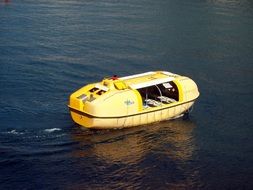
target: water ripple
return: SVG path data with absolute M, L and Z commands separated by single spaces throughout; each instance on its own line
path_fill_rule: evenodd
M 252 143 L 250 143 L 252 128 L 251 114 L 252 78 L 253 23 L 253 4 L 251 0 L 161 1 L 142 0 L 136 1 L 95 0 L 91 1 L 67 0 L 54 1 L 46 0 L 27 1 L 0 1 L 0 122 L 0 189 L 102 189 L 190 189 L 252 189 L 251 175 L 252 171 Z M 167 70 L 193 77 L 199 85 L 201 96 L 190 119 L 165 122 L 130 129 L 97 131 L 81 129 L 73 124 L 68 112 L 68 98 L 71 93 L 85 84 L 101 80 L 106 76 L 117 74 L 121 76 L 144 72 L 150 70 Z

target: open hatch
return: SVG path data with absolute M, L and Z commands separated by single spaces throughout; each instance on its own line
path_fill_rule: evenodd
M 144 108 L 147 107 L 154 107 L 159 106 L 162 104 L 168 104 L 179 101 L 179 93 L 177 85 L 172 81 L 170 81 L 168 82 L 162 83 L 137 89 L 140 94 L 142 98 Z

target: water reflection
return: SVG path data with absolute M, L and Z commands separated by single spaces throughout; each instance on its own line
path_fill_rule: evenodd
M 78 130 L 78 132 L 72 135 L 73 139 L 78 142 L 83 146 L 89 147 L 89 154 L 91 154 L 99 160 L 104 161 L 108 163 L 119 162 L 124 163 L 135 162 L 142 158 L 145 150 L 141 144 L 141 136 L 142 128 L 137 129 L 137 128 L 133 129 L 113 130 L 103 130 L 99 131 L 93 130 Z M 83 150 L 79 150 L 75 152 L 75 156 L 80 157 L 87 156 L 87 149 Z
M 134 187 L 137 183 L 143 187 L 154 187 L 158 184 L 168 188 L 186 188 L 190 189 L 200 185 L 197 168 L 193 163 L 196 147 L 193 131 L 196 126 L 195 123 L 189 120 L 176 120 L 174 121 L 166 122 L 134 128 L 119 130 L 96 131 L 86 130 L 75 132 L 72 135 L 73 140 L 78 142 L 81 146 L 72 153 L 75 158 L 93 157 L 91 158 L 94 159 L 106 168 L 116 164 L 120 167 L 105 174 L 100 173 L 108 178 L 119 175 L 124 175 L 128 180 L 124 182 L 120 181 L 120 183 L 129 187 Z M 125 171 L 131 171 L 127 175 Z M 109 183 L 107 187 L 112 187 Z
M 77 130 L 79 131 L 71 134 L 74 140 L 79 142 L 82 146 L 90 146 L 92 153 L 98 158 L 109 163 L 114 162 L 122 162 L 124 163 L 135 162 L 143 158 L 149 152 L 159 152 L 165 154 L 174 160 L 190 160 L 195 148 L 194 140 L 192 134 L 193 129 L 196 127 L 193 122 L 189 121 L 177 120 L 179 121 L 165 122 L 159 123 L 154 125 L 137 127 L 128 129 L 118 130 L 102 130 L 98 131 L 94 130 Z M 75 154 L 79 157 L 87 155 L 82 153 L 82 149 L 80 152 Z

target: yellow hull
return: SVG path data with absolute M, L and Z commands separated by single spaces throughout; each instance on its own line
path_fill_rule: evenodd
M 199 94 L 196 84 L 191 79 L 170 73 L 166 72 L 150 72 L 148 73 L 126 77 L 118 79 L 106 79 L 99 83 L 87 85 L 75 92 L 70 97 L 70 101 L 69 105 L 71 116 L 74 122 L 84 127 L 89 128 L 103 129 L 132 127 L 172 119 L 181 115 L 188 111 L 194 103 Z
M 145 112 L 134 115 L 125 116 L 112 118 L 111 117 L 105 118 L 94 117 L 86 114 L 84 113 L 78 112 L 70 108 L 70 112 L 73 120 L 76 123 L 87 128 L 105 129 L 122 128 L 132 127 L 142 125 L 158 122 L 166 120 L 170 120 L 181 116 L 189 110 L 193 104 L 193 102 L 189 102 L 182 105 L 178 105 L 173 107 L 162 107 L 158 110 L 149 112 Z

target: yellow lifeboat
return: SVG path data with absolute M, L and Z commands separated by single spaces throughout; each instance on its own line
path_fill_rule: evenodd
M 123 128 L 147 124 L 180 117 L 190 109 L 199 95 L 198 87 L 192 79 L 169 72 L 163 71 L 153 71 L 119 78 L 115 76 L 111 78 L 106 78 L 100 82 L 86 85 L 72 94 L 71 95 L 69 101 L 69 108 L 71 116 L 74 122 L 84 127 L 89 128 L 109 129 L 110 128 Z

